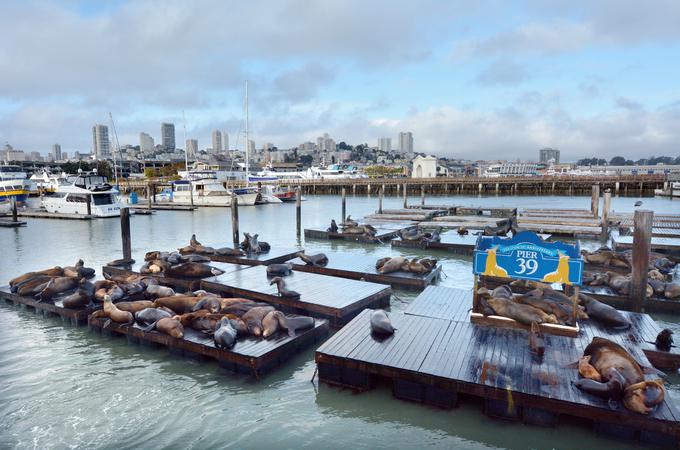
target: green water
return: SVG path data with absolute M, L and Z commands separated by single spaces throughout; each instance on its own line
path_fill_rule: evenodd
M 74 447 L 121 448 L 387 448 L 635 448 L 626 443 L 598 437 L 586 425 L 575 420 L 562 421 L 555 430 L 493 420 L 483 415 L 481 403 L 465 398 L 455 410 L 446 411 L 394 399 L 387 385 L 362 394 L 310 382 L 315 368 L 312 347 L 260 381 L 221 370 L 213 361 L 199 361 L 174 356 L 165 350 L 130 344 L 123 338 L 102 337 L 82 327 L 73 327 L 57 318 L 46 319 L 30 311 L 2 303 L 0 313 L 0 448 L 70 448 Z M 105 262 L 121 257 L 119 220 L 71 221 L 30 219 L 27 228 L 0 230 L 3 256 L 0 260 L 0 284 L 23 272 L 58 265 L 68 265 L 83 257 L 88 266 L 100 268 Z M 150 249 L 168 250 L 185 245 L 193 232 L 204 245 L 228 246 L 231 240 L 230 209 L 204 209 L 194 212 L 164 212 L 131 218 L 133 257 L 139 259 Z M 319 241 L 298 242 L 295 233 L 295 206 L 287 204 L 240 208 L 241 231 L 257 232 L 274 247 L 289 247 L 298 243 L 313 251 L 325 251 L 332 259 L 332 251 L 368 253 L 378 258 L 393 253 L 390 247 Z M 427 201 L 464 205 L 589 208 L 589 197 L 437 197 Z M 436 251 L 428 253 L 442 261 L 444 275 L 440 283 L 445 286 L 472 287 L 471 258 Z M 340 198 L 308 196 L 303 205 L 303 227 L 323 225 L 340 216 Z M 377 198 L 348 197 L 348 213 L 358 218 L 377 209 Z M 644 199 L 644 207 L 658 212 L 680 212 L 679 202 L 665 199 Z M 396 289 L 391 310 L 402 310 L 418 293 Z M 635 198 L 613 198 L 612 206 L 615 211 L 632 211 Z M 668 380 L 669 396 L 680 400 L 680 377 L 672 374 Z M 679 318 L 655 316 L 660 325 L 680 331 Z M 385 198 L 384 208 L 400 208 L 402 199 Z M 600 246 L 597 241 L 582 241 L 584 248 Z M 425 255 L 419 251 L 402 249 L 407 255 Z

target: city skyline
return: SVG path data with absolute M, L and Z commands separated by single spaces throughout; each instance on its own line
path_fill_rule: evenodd
M 206 2 L 201 9 L 181 2 L 80 2 L 48 3 L 30 2 L 0 5 L 0 24 L 14 39 L 0 43 L 4 78 L 0 91 L 0 144 L 7 142 L 22 150 L 47 152 L 56 141 L 69 153 L 91 149 L 92 137 L 87 131 L 96 123 L 108 124 L 108 111 L 113 113 L 120 143 L 138 143 L 140 132 L 156 131 L 160 121 L 175 123 L 176 141 L 182 142 L 182 111 L 186 111 L 187 137 L 206 144 L 215 128 L 233 135 L 231 148 L 243 148 L 243 81 L 250 80 L 251 139 L 287 149 L 327 133 L 346 142 L 373 144 L 381 136 L 390 137 L 395 148 L 401 131 L 410 130 L 417 137 L 415 151 L 457 158 L 494 158 L 497 153 L 523 159 L 535 158 L 536 148 L 560 148 L 564 159 L 573 160 L 596 155 L 634 158 L 656 154 L 678 155 L 680 96 L 675 79 L 680 36 L 680 3 L 656 1 L 630 5 L 607 1 L 585 4 L 521 2 L 490 8 L 484 2 L 474 6 L 456 3 L 332 2 L 302 6 L 295 3 L 227 4 Z M 256 17 L 261 25 L 251 39 L 237 45 L 231 37 L 245 32 Z M 233 30 L 215 26 L 225 17 L 237 17 Z M 177 61 L 197 69 L 191 72 L 175 70 Z M 110 70 L 112 57 L 115 66 L 136 68 L 128 71 Z M 27 54 L 33 55 L 24 65 L 12 64 Z M 144 17 L 154 17 L 152 34 Z

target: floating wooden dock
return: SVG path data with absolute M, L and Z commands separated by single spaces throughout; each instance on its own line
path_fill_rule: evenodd
M 651 237 L 651 250 L 660 250 L 670 252 L 680 252 L 680 238 L 662 237 Z M 633 236 L 621 236 L 616 234 L 612 236 L 613 250 L 624 249 L 629 249 L 633 247 Z
M 367 220 L 391 220 L 402 221 L 406 220 L 415 221 L 421 221 L 430 220 L 436 217 L 445 215 L 448 211 L 444 210 L 428 209 L 430 210 L 421 209 L 408 208 L 404 209 L 387 209 L 380 213 L 376 213 L 368 215 L 364 218 Z
M 193 211 L 197 209 L 197 206 L 186 205 L 182 204 L 178 204 L 167 202 L 168 203 L 163 202 L 161 203 L 155 202 L 151 204 L 151 210 L 176 211 Z M 135 209 L 146 209 L 149 207 L 141 201 Z
M 486 415 L 513 420 L 521 420 L 528 424 L 556 426 L 562 414 L 592 421 L 597 431 L 647 443 L 676 446 L 680 433 L 680 415 L 668 396 L 648 417 L 623 409 L 613 410 L 606 400 L 583 393 L 571 384 L 579 378 L 578 370 L 565 367 L 579 358 L 598 329 L 583 330 L 579 339 L 545 334 L 546 352 L 541 360 L 531 355 L 528 343 L 528 333 L 522 330 L 473 325 L 468 320 L 468 310 L 471 304 L 471 292 L 448 288 L 428 287 L 405 313 L 393 313 L 390 318 L 397 329 L 394 335 L 384 340 L 378 340 L 371 335 L 369 324 L 370 311 L 364 311 L 317 350 L 316 359 L 321 381 L 362 391 L 372 388 L 377 377 L 391 379 L 395 397 L 446 408 L 456 407 L 460 396 L 467 395 L 484 399 Z M 643 364 L 650 364 L 641 348 L 620 336 L 612 336 Z M 458 310 L 446 312 L 453 302 L 459 306 Z M 420 299 L 423 308 L 416 308 Z
M 200 286 L 208 291 L 231 297 L 243 297 L 270 303 L 285 312 L 312 316 L 329 320 L 331 325 L 335 327 L 343 326 L 365 308 L 387 306 L 391 295 L 391 288 L 383 285 L 369 282 L 351 280 L 312 273 L 294 271 L 291 275 L 284 277 L 288 289 L 296 291 L 301 294 L 300 299 L 296 300 L 280 297 L 275 285 L 270 285 L 270 278 L 266 273 L 266 267 L 259 265 L 240 270 L 235 270 L 207 280 L 202 280 Z
M 24 226 L 27 225 L 25 221 L 17 221 L 2 219 L 0 219 L 0 227 L 5 227 L 12 228 L 17 227 Z
M 273 370 L 300 351 L 325 337 L 329 331 L 328 321 L 315 319 L 314 327 L 299 331 L 292 337 L 283 332 L 279 332 L 271 339 L 260 339 L 253 337 L 239 338 L 233 348 L 229 350 L 216 348 L 212 337 L 187 327 L 184 330 L 184 338 L 178 339 L 157 331 L 145 332 L 137 324 L 129 325 L 110 323 L 105 329 L 104 324 L 108 319 L 91 317 L 88 322 L 90 329 L 100 332 L 114 333 L 126 336 L 129 341 L 141 343 L 155 343 L 166 347 L 172 352 L 178 352 L 186 356 L 200 356 L 207 357 L 217 360 L 220 366 L 235 372 L 244 373 L 258 378 L 264 374 Z
M 343 240 L 367 243 L 386 243 L 398 235 L 398 231 L 403 229 L 408 230 L 416 227 L 415 223 L 410 221 L 404 222 L 402 217 L 402 221 L 389 223 L 389 221 L 373 221 L 369 223 L 376 229 L 376 233 L 374 237 L 362 235 L 353 235 L 341 233 L 334 233 L 327 231 L 328 227 L 310 228 L 304 230 L 305 238 L 331 240 Z M 365 224 L 363 221 L 359 223 Z
M 398 287 L 421 289 L 437 280 L 441 272 L 441 265 L 437 265 L 430 274 L 422 275 L 400 271 L 387 274 L 379 274 L 375 268 L 376 258 L 370 255 L 353 253 L 343 253 L 335 252 L 327 254 L 329 261 L 328 265 L 324 267 L 311 266 L 306 264 L 299 258 L 292 260 L 294 270 L 357 280 L 363 280 L 381 284 L 386 284 Z M 307 254 L 314 254 L 314 251 L 308 251 Z
M 238 256 L 222 255 L 207 255 L 214 261 L 237 264 L 250 265 L 266 265 L 285 262 L 295 258 L 298 253 L 304 249 L 298 248 L 274 248 L 269 251 L 257 254 L 255 253 L 248 253 L 245 255 Z
M 499 221 L 503 220 L 502 218 L 485 216 L 470 215 L 464 216 L 456 215 L 454 216 L 447 216 L 437 217 L 430 221 L 425 221 L 418 224 L 422 228 L 432 228 L 441 227 L 445 229 L 457 229 L 462 226 L 468 229 L 482 229 L 486 226 L 490 226 L 495 227 Z
M 85 215 L 77 214 L 55 213 L 51 213 L 46 211 L 34 210 L 21 210 L 17 212 L 19 217 L 36 218 L 54 219 L 71 220 L 91 220 L 97 218 L 97 216 L 84 214 Z
M 456 215 L 466 216 L 464 215 L 475 216 L 485 216 L 499 219 L 508 218 L 517 215 L 517 208 L 493 207 L 471 206 L 458 206 L 456 209 Z
M 442 210 L 446 211 L 446 214 L 455 214 L 456 210 L 460 205 L 448 205 L 426 204 L 418 204 L 416 205 L 408 205 L 407 207 L 408 209 L 423 210 Z
M 100 304 L 94 309 L 82 308 L 84 309 L 71 309 L 63 307 L 61 300 L 53 302 L 39 302 L 31 297 L 21 296 L 11 292 L 9 286 L 0 287 L 0 299 L 19 305 L 24 305 L 46 316 L 58 316 L 68 321 L 73 325 L 86 324 L 88 315 L 96 309 L 102 309 Z
M 454 229 L 440 233 L 440 242 L 427 242 L 402 240 L 401 238 L 391 240 L 392 247 L 410 248 L 431 249 L 442 250 L 458 254 L 469 255 L 473 254 L 476 243 L 479 236 L 471 233 L 466 235 L 459 235 Z M 541 234 L 540 236 L 545 240 L 549 239 L 552 235 L 548 234 Z M 419 228 L 427 228 L 423 226 Z

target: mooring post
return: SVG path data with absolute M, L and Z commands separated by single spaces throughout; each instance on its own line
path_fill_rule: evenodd
M 301 236 L 301 196 L 299 191 L 296 196 L 296 226 L 298 240 Z
M 649 260 L 651 249 L 651 242 L 653 218 L 653 211 L 645 210 L 636 210 L 634 216 L 634 227 L 632 257 L 632 278 L 630 292 L 630 302 L 631 310 L 637 312 L 642 312 L 645 301 L 648 281 L 648 276 Z
M 17 202 L 15 196 L 12 196 L 11 198 L 12 212 L 12 218 L 13 222 L 18 222 Z
M 120 213 L 121 229 L 122 239 L 122 243 L 123 259 L 126 261 L 132 261 L 131 250 L 131 237 L 130 232 L 129 207 L 122 207 Z
M 385 187 L 386 186 L 382 185 L 379 194 L 379 201 L 378 214 L 382 214 L 383 212 L 383 198 Z
M 87 201 L 87 215 L 90 216 L 91 216 L 91 206 L 93 198 L 94 197 L 90 194 L 91 195 L 86 195 Z
M 150 211 L 151 209 L 151 205 L 152 201 L 151 194 L 151 185 L 149 184 L 148 183 L 146 189 L 147 203 L 147 207 Z
M 593 213 L 594 218 L 598 218 L 599 214 L 599 186 L 600 185 L 596 184 L 592 186 L 591 208 L 591 212 Z
M 425 204 L 425 186 L 423 185 L 421 185 L 421 206 L 424 206 Z
M 606 239 L 608 235 L 608 227 L 609 229 L 608 221 L 608 217 L 610 209 L 611 199 L 611 190 L 607 189 L 604 194 L 603 205 L 602 218 L 601 222 L 602 232 L 602 239 Z
M 407 207 L 407 185 L 406 182 L 403 186 L 403 206 L 405 210 Z
M 345 223 L 346 215 L 346 192 L 345 188 L 342 188 L 342 192 L 341 209 L 341 222 Z
M 239 247 L 239 229 L 238 206 L 238 197 L 232 193 L 231 198 L 231 209 L 232 231 L 232 236 L 234 247 L 235 249 Z

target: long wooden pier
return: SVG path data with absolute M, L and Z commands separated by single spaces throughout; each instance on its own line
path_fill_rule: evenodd
M 471 293 L 448 288 L 428 287 L 405 313 L 392 313 L 391 318 L 397 330 L 393 336 L 383 340 L 375 339 L 370 332 L 369 322 L 370 312 L 366 310 L 316 350 L 316 360 L 321 381 L 362 391 L 372 388 L 377 377 L 392 380 L 393 392 L 396 397 L 447 408 L 453 407 L 466 395 L 484 399 L 486 415 L 538 425 L 557 426 L 560 416 L 572 416 L 591 421 L 599 432 L 615 435 L 623 433 L 629 439 L 675 447 L 680 437 L 680 415 L 669 396 L 647 417 L 622 408 L 613 411 L 606 400 L 583 393 L 571 384 L 579 378 L 578 370 L 565 367 L 570 363 L 577 361 L 590 341 L 601 330 L 593 328 L 584 329 L 578 338 L 545 335 L 546 351 L 542 360 L 531 355 L 528 343 L 528 333 L 524 331 L 475 325 L 468 321 L 467 310 L 471 304 Z M 642 348 L 619 335 L 608 335 L 644 364 L 651 365 Z M 445 312 L 456 296 L 462 313 L 455 311 Z M 418 299 L 426 306 L 416 309 Z
M 187 327 L 184 328 L 184 337 L 179 339 L 157 331 L 145 332 L 137 324 L 131 325 L 112 323 L 104 326 L 107 319 L 90 316 L 88 324 L 90 329 L 111 334 L 125 335 L 130 342 L 158 344 L 168 348 L 172 353 L 180 353 L 185 356 L 201 356 L 216 359 L 221 367 L 237 372 L 259 377 L 277 367 L 300 351 L 325 337 L 329 333 L 328 321 L 316 319 L 313 327 L 305 330 L 298 330 L 294 336 L 290 336 L 286 333 L 280 331 L 270 339 L 266 339 L 251 337 L 240 337 L 232 349 L 227 350 L 216 348 L 212 337 L 199 332 Z
M 40 302 L 31 297 L 21 296 L 11 292 L 9 286 L 4 286 L 0 288 L 0 299 L 18 305 L 23 305 L 36 311 L 36 313 L 40 313 L 46 316 L 58 316 L 74 325 L 78 325 L 87 323 L 87 318 L 90 313 L 97 309 L 102 309 L 100 304 L 94 309 L 82 308 L 84 309 L 74 309 L 64 308 L 61 300 L 57 300 L 53 302 Z
M 401 271 L 381 275 L 375 268 L 376 257 L 363 254 L 334 252 L 327 254 L 329 261 L 327 265 L 323 267 L 307 265 L 299 258 L 292 260 L 294 270 L 357 280 L 362 280 L 399 287 L 417 289 L 421 289 L 437 280 L 441 272 L 441 265 L 437 265 L 430 273 L 423 275 Z M 307 250 L 308 255 L 316 252 Z
M 250 265 L 266 265 L 285 262 L 295 258 L 298 253 L 304 249 L 299 248 L 274 248 L 266 252 L 258 253 L 249 252 L 244 255 L 208 255 L 212 261 L 237 264 Z
M 351 280 L 312 273 L 294 271 L 291 275 L 284 277 L 287 289 L 299 292 L 301 297 L 296 300 L 279 296 L 276 285 L 269 285 L 271 278 L 267 276 L 265 266 L 260 265 L 229 272 L 219 276 L 201 281 L 200 286 L 205 290 L 227 296 L 248 298 L 267 302 L 286 312 L 308 315 L 329 320 L 331 325 L 335 327 L 343 326 L 365 308 L 389 305 L 389 300 L 392 292 L 390 287 L 375 283 Z

